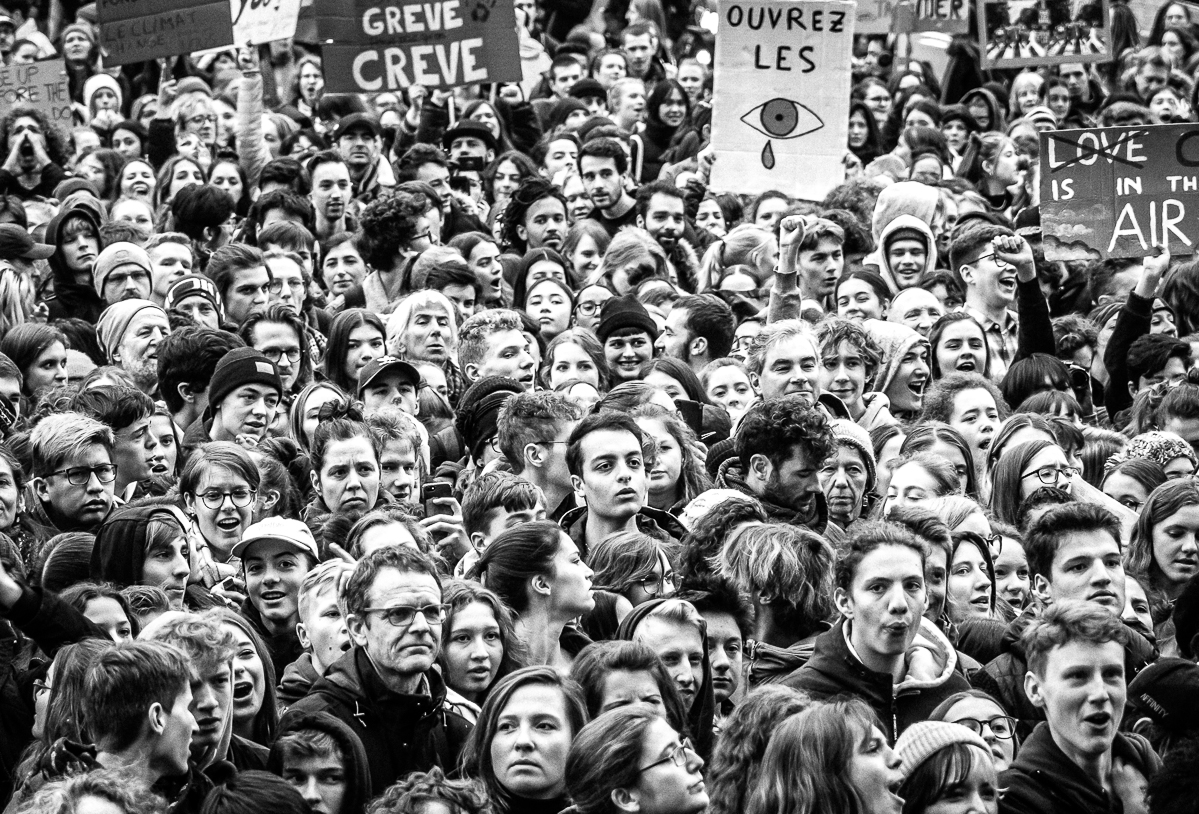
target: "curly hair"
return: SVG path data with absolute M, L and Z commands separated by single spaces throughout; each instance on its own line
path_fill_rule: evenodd
M 1053 318 L 1052 323 L 1057 357 L 1066 361 L 1072 361 L 1076 353 L 1084 347 L 1090 347 L 1094 352 L 1098 344 L 1098 328 L 1092 321 L 1078 314 L 1068 314 Z
M 977 373 L 959 373 L 955 372 L 933 381 L 925 392 L 922 404 L 922 419 L 929 421 L 934 421 L 949 424 L 955 408 L 955 401 L 958 394 L 965 390 L 980 388 L 986 390 L 995 401 L 1000 421 L 1006 420 L 1010 411 L 1008 405 L 999 389 L 992 381 Z
M 11 150 L 9 139 L 13 127 L 19 118 L 31 118 L 36 121 L 45 139 L 47 155 L 53 163 L 65 169 L 69 154 L 66 134 L 49 120 L 42 111 L 30 107 L 18 106 L 8 111 L 0 120 L 0 154 L 7 156 Z
M 716 575 L 714 564 L 718 559 L 724 542 L 728 535 L 743 524 L 752 523 L 766 523 L 768 518 L 760 502 L 750 497 L 738 495 L 715 504 L 697 521 L 683 539 L 678 569 L 685 583 L 689 584 Z
M 416 235 L 417 222 L 430 208 L 429 198 L 420 192 L 398 192 L 392 195 L 376 199 L 364 209 L 360 217 L 363 240 L 363 257 L 373 269 L 389 269 L 395 263 L 395 258 Z
M 529 210 L 537 201 L 547 198 L 557 198 L 562 204 L 564 212 L 566 208 L 566 200 L 560 189 L 544 179 L 537 176 L 532 176 L 524 179 L 513 193 L 504 212 L 502 239 L 504 243 L 523 254 L 528 248 L 525 239 L 521 238 L 517 230 L 525 226 L 525 219 Z
M 446 803 L 450 810 L 464 814 L 492 814 L 493 810 L 486 789 L 480 781 L 468 779 L 448 779 L 440 767 L 435 767 L 426 772 L 413 772 L 391 786 L 379 797 L 373 800 L 367 808 L 366 814 L 407 814 L 411 812 L 424 810 L 428 804 L 437 802 Z
M 838 347 L 843 341 L 856 348 L 861 355 L 866 369 L 867 389 L 872 382 L 874 375 L 882 361 L 883 355 L 882 350 L 872 336 L 862 328 L 859 322 L 835 316 L 829 316 L 816 325 L 815 331 L 818 342 L 818 350 L 822 353 L 836 353 Z
M 818 465 L 832 455 L 835 449 L 835 443 L 828 417 L 821 409 L 807 407 L 802 396 L 790 395 L 755 403 L 743 417 L 735 438 L 735 452 L 747 470 L 754 455 L 765 455 L 776 468 L 799 447 L 811 458 L 814 465 Z
M 711 814 L 740 814 L 745 810 L 747 799 L 759 775 L 760 765 L 773 732 L 784 720 L 805 710 L 811 705 L 810 699 L 802 692 L 783 685 L 764 685 L 749 693 L 725 720 L 709 765 L 708 784 Z
M 149 784 L 135 773 L 117 769 L 101 769 L 79 775 L 71 776 L 49 783 L 16 809 L 19 814 L 73 814 L 85 798 L 99 798 L 112 804 L 126 814 L 161 814 L 167 810 L 167 802 L 152 791 Z

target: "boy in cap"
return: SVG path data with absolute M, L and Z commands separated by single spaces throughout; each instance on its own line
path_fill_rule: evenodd
M 228 441 L 252 446 L 265 437 L 267 430 L 274 422 L 283 390 L 282 381 L 275 364 L 260 352 L 251 348 L 241 347 L 231 351 L 216 365 L 209 391 L 209 404 L 203 420 L 210 441 Z
M 175 310 L 189 317 L 200 326 L 214 330 L 220 330 L 223 319 L 223 309 L 220 294 L 212 280 L 202 275 L 186 275 L 171 284 L 166 293 L 164 306 L 167 311 Z
M 605 356 L 613 372 L 614 385 L 640 379 L 643 367 L 653 356 L 654 344 L 659 332 L 657 325 L 644 306 L 631 293 L 620 297 L 615 297 L 604 303 L 596 333 L 603 345 Z
M 381 160 L 382 146 L 382 131 L 377 120 L 371 115 L 364 113 L 355 113 L 341 119 L 334 133 L 333 144 L 348 167 L 353 185 L 353 196 L 362 206 L 374 200 L 381 193 L 395 186 L 395 178 L 389 162 Z
M 152 264 L 149 256 L 145 250 L 133 243 L 121 241 L 113 243 L 103 250 L 97 258 L 92 270 L 93 286 L 100 297 L 110 305 L 120 301 L 135 299 L 148 300 L 151 294 Z
M 277 675 L 282 675 L 284 670 L 304 653 L 295 627 L 300 620 L 298 605 L 300 589 L 306 574 L 320 561 L 317 545 L 310 531 L 303 522 L 288 518 L 270 517 L 248 527 L 241 541 L 233 547 L 232 556 L 241 559 L 246 587 L 247 600 L 239 611 L 262 636 L 271 654 Z
M 409 415 L 416 416 L 419 411 L 417 394 L 421 381 L 420 373 L 412 365 L 388 354 L 373 360 L 364 367 L 359 376 L 357 396 L 364 403 L 364 415 L 369 417 L 385 406 L 395 405 Z

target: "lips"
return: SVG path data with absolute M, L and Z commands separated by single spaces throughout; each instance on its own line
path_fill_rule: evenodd
M 632 500 L 637 498 L 637 494 L 635 490 L 631 489 L 622 489 L 616 493 L 615 498 L 618 500 Z
M 956 370 L 963 372 L 974 372 L 976 369 L 976 365 L 973 357 L 966 357 L 959 360 L 956 366 Z
M 241 524 L 241 519 L 238 517 L 234 517 L 230 518 L 223 518 L 216 521 L 215 525 L 222 531 L 230 532 L 238 528 Z
M 1118 603 L 1116 595 L 1109 591 L 1098 591 L 1088 595 L 1087 600 L 1099 604 L 1115 607 Z
M 260 594 L 260 599 L 264 602 L 277 602 L 286 598 L 286 593 L 281 591 L 267 591 Z
M 1112 715 L 1107 712 L 1097 712 L 1083 717 L 1083 722 L 1096 727 L 1106 728 L 1112 720 Z
M 235 701 L 241 702 L 249 700 L 253 693 L 253 683 L 248 681 L 235 682 L 233 695 Z

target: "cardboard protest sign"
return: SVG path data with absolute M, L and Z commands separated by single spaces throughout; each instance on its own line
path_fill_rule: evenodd
M 893 23 L 893 11 L 900 0 L 862 0 L 857 4 L 855 30 L 859 34 L 886 34 L 891 32 Z
M 982 68 L 1010 68 L 1079 62 L 1086 63 L 1105 62 L 1111 60 L 1109 0 L 1011 0 L 977 0 Z
M 797 198 L 817 201 L 844 179 L 843 156 L 847 149 L 851 71 L 849 58 L 854 34 L 855 3 L 850 0 L 720 0 L 720 22 L 716 38 L 712 140 L 717 155 L 710 186 L 716 191 L 755 194 L 775 188 Z
M 115 66 L 190 53 L 234 44 L 232 16 L 229 0 L 99 0 L 97 9 L 100 26 L 100 43 L 106 66 Z
M 1099 128 L 1046 132 L 1041 134 L 1041 184 L 1040 207 L 1045 253 L 1049 260 L 1096 259 L 1144 256 L 1163 244 L 1175 255 L 1193 255 L 1199 234 L 1199 130 L 1192 123 L 1156 126 Z
M 294 37 L 301 6 L 301 0 L 230 0 L 233 24 L 234 42 L 239 45 L 258 45 Z
M 934 31 L 949 34 L 963 34 L 968 32 L 969 5 L 967 0 L 915 0 L 913 31 L 918 32 Z
M 61 58 L 25 64 L 16 64 L 8 66 L 0 66 L 0 116 L 16 106 L 29 107 L 41 111 L 51 121 L 68 130 L 72 127 L 72 111 L 65 63 Z
M 327 92 L 370 92 L 393 91 L 417 84 L 433 88 L 448 88 L 466 84 L 520 81 L 521 69 L 514 6 L 506 0 L 316 0 L 318 32 L 322 41 Z

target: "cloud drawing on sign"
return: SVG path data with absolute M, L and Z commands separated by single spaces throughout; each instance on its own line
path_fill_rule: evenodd
M 761 160 L 765 169 L 773 169 L 775 165 L 775 156 L 769 138 L 784 140 L 797 138 L 822 129 L 825 125 L 822 119 L 805 105 L 783 97 L 776 97 L 754 107 L 741 117 L 742 121 L 759 132 L 769 137 L 762 151 Z

